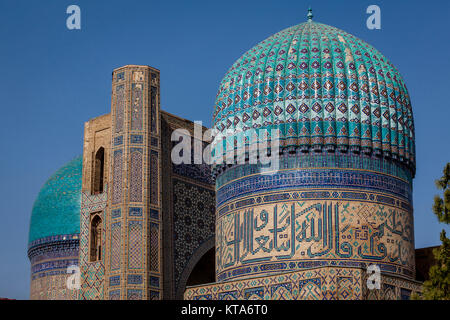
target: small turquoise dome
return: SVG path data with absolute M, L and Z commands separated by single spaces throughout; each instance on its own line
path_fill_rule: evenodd
M 386 156 L 406 164 L 414 173 L 415 165 L 414 124 L 410 99 L 405 83 L 396 68 L 375 48 L 354 36 L 334 27 L 312 21 L 312 14 L 307 22 L 279 31 L 249 50 L 233 64 L 222 80 L 216 99 L 213 117 L 213 128 L 228 137 L 215 155 L 225 154 L 236 146 L 237 141 L 229 140 L 238 133 L 254 128 L 257 133 L 263 129 L 280 129 L 280 145 L 282 149 L 307 151 L 312 150 L 325 152 L 339 150 Z
M 81 196 L 82 174 L 82 157 L 80 156 L 71 161 L 58 170 L 55 174 L 50 177 L 41 189 L 33 205 L 29 234 L 29 243 L 35 242 L 36 240 L 54 236 L 79 234 L 80 230 L 80 214 Z

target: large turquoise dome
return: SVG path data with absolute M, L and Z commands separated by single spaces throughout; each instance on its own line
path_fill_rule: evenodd
M 80 216 L 81 194 L 82 172 L 82 157 L 80 156 L 71 161 L 58 170 L 55 174 L 50 177 L 41 189 L 33 205 L 29 234 L 29 243 L 32 244 L 56 236 L 72 236 L 79 233 L 80 229 Z
M 221 82 L 215 104 L 213 123 L 217 132 L 236 134 L 251 129 L 255 130 L 280 128 L 281 149 L 290 150 L 333 152 L 338 151 L 370 154 L 388 157 L 400 162 L 415 172 L 415 152 L 413 114 L 407 88 L 397 69 L 375 48 L 354 36 L 336 28 L 309 20 L 304 23 L 282 30 L 253 47 L 234 63 Z M 222 150 L 229 151 L 237 143 L 229 140 Z

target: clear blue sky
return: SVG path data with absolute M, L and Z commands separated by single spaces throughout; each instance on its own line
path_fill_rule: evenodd
M 157 1 L 43 0 L 39 1 L 0 0 L 0 104 L 1 110 L 0 221 L 0 297 L 27 299 L 29 295 L 30 266 L 26 255 L 29 220 L 34 199 L 47 178 L 62 165 L 82 153 L 83 125 L 88 119 L 110 112 L 111 70 L 126 64 L 150 65 L 161 70 L 162 109 L 192 120 L 201 120 L 209 127 L 216 92 L 222 76 L 239 56 L 263 39 L 287 27 L 303 22 L 309 5 L 314 9 L 314 20 L 340 28 L 370 43 L 383 53 L 402 73 L 411 95 L 416 129 L 417 173 L 414 183 L 415 229 L 416 247 L 439 245 L 439 232 L 445 227 L 438 223 L 431 210 L 435 189 L 434 180 L 441 176 L 443 167 L 450 159 L 450 39 L 448 29 L 450 1 L 374 1 L 297 0 Z M 66 29 L 66 9 L 72 3 L 81 7 L 82 28 L 79 32 Z M 382 30 L 366 29 L 366 7 L 375 3 L 381 7 Z

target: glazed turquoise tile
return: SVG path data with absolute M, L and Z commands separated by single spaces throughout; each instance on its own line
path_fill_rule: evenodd
M 29 234 L 29 243 L 44 238 L 54 236 L 78 234 L 80 229 L 80 215 L 81 195 L 82 173 L 82 157 L 80 156 L 71 161 L 65 165 L 49 178 L 41 189 L 33 206 Z
M 405 83 L 397 70 L 382 54 L 369 44 L 342 30 L 310 20 L 309 21 L 283 30 L 266 39 L 245 53 L 232 66 L 222 80 L 216 99 L 213 120 L 214 128 L 219 132 L 238 132 L 254 129 L 258 132 L 262 129 L 280 129 L 281 148 L 292 147 L 335 149 L 364 150 L 378 154 L 386 154 L 410 165 L 414 172 L 415 165 L 414 126 L 410 99 Z M 233 137 L 228 137 L 223 153 L 230 152 L 234 145 Z

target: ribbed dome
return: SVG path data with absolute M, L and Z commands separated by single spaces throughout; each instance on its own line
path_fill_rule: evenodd
M 305 151 L 310 149 L 326 151 L 337 150 L 370 153 L 389 156 L 409 165 L 413 173 L 415 166 L 414 124 L 409 95 L 401 76 L 394 66 L 377 50 L 363 41 L 339 29 L 311 21 L 309 21 L 286 29 L 266 39 L 248 51 L 234 63 L 223 79 L 216 99 L 213 122 L 214 128 L 221 132 L 241 132 L 252 128 L 258 130 L 280 128 L 281 148 L 291 147 Z M 224 147 L 224 154 L 234 143 L 228 139 L 229 145 Z
M 78 234 L 80 229 L 81 181 L 82 183 L 82 157 L 80 156 L 71 161 L 58 170 L 55 174 L 50 177 L 41 189 L 33 207 L 29 233 L 29 244 L 37 240 L 53 236 Z

